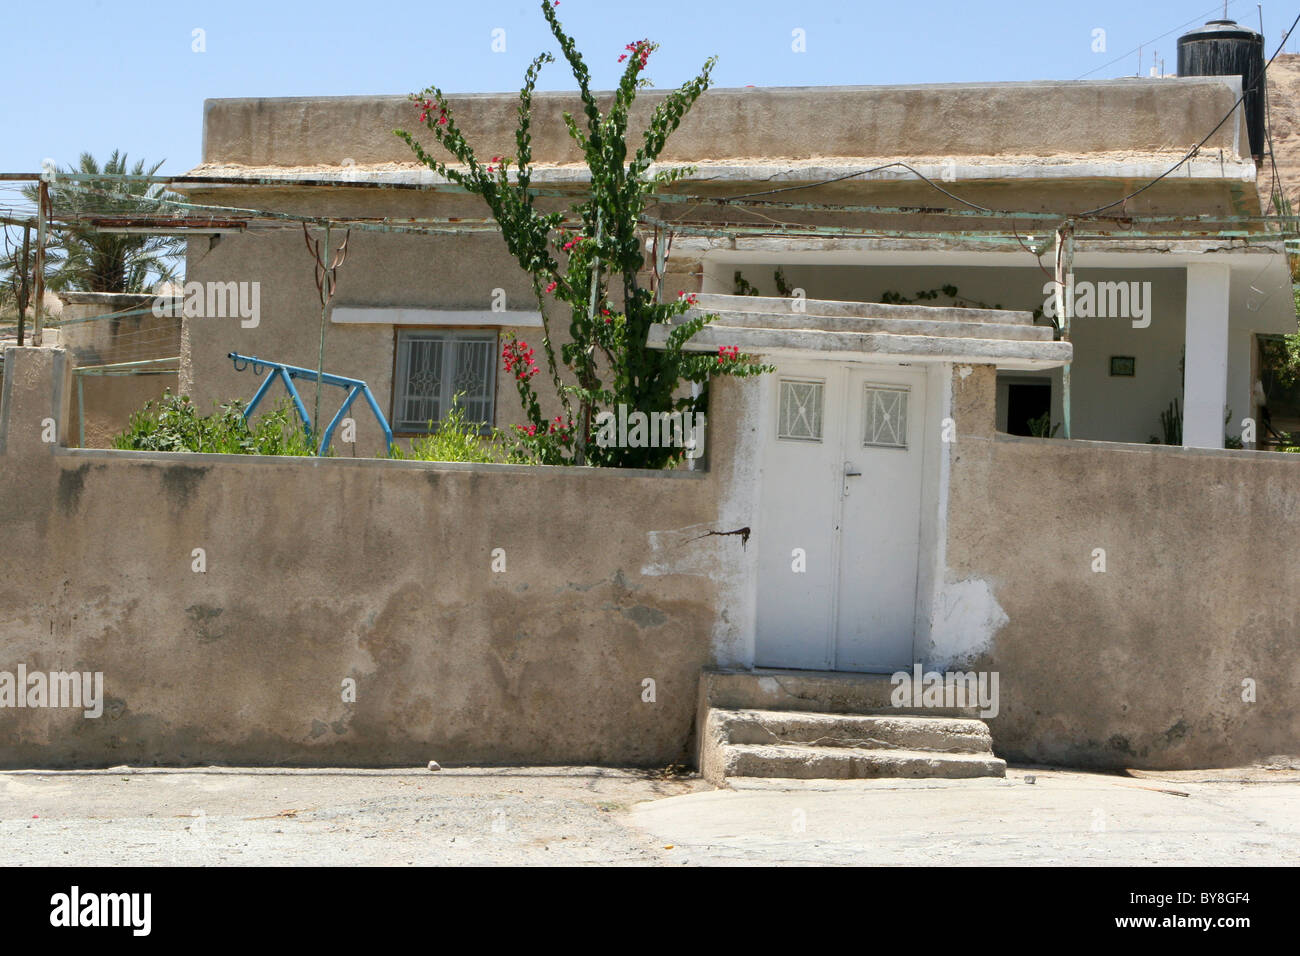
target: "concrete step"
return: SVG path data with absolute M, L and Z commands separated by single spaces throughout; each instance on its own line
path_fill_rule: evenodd
M 805 299 L 804 306 L 805 315 L 832 317 L 844 317 L 917 319 L 923 316 L 938 321 L 1025 326 L 1033 327 L 1032 313 L 1025 311 L 962 308 L 938 306 L 905 305 L 827 300 Z M 698 294 L 696 308 L 700 311 L 712 312 L 725 311 L 778 314 L 792 314 L 791 298 L 710 294 Z
M 801 779 L 939 778 L 1005 777 L 1005 762 L 989 754 L 941 753 L 920 750 L 837 748 L 795 745 L 728 744 L 721 748 L 720 760 L 723 779 L 730 777 L 755 777 Z
M 832 713 L 804 710 L 780 710 L 707 706 L 702 710 L 698 757 L 701 774 L 716 786 L 723 786 L 730 777 L 788 777 L 794 779 L 850 779 L 874 777 L 926 778 L 961 778 L 983 776 L 1005 777 L 1005 762 L 994 756 L 989 728 L 983 721 L 969 718 L 889 714 Z
M 896 749 L 992 755 L 992 740 L 987 726 L 982 720 L 914 716 L 831 714 L 810 712 L 712 709 L 709 714 L 710 732 L 731 744 L 746 745 L 797 745 L 867 749 Z
M 954 717 L 979 719 L 978 706 L 945 708 L 895 708 L 891 701 L 894 685 L 888 675 L 825 671 L 798 671 L 757 668 L 751 671 L 713 669 L 702 672 L 699 693 L 699 715 L 702 721 L 709 708 L 736 710 L 802 711 L 829 714 L 876 714 L 898 716 Z
M 717 327 L 737 328 L 750 327 L 864 333 L 871 332 L 910 335 L 1027 341 L 1052 341 L 1054 334 L 1052 328 L 1027 324 L 999 323 L 928 318 L 924 319 L 835 315 L 783 312 L 765 312 L 758 316 L 752 313 L 728 309 L 709 310 L 717 316 L 713 324 Z

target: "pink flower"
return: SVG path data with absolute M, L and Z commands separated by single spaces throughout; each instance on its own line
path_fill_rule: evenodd
M 556 289 L 557 285 L 557 281 L 553 281 L 545 288 L 545 292 L 550 293 Z
M 652 46 L 648 38 L 625 45 L 625 50 L 630 51 L 632 55 L 636 57 L 638 62 L 638 69 L 643 69 L 647 64 L 648 59 Z M 620 63 L 627 59 L 627 53 L 619 57 Z
M 533 360 L 534 350 L 527 347 L 527 343 L 523 341 L 506 343 L 502 350 L 504 368 L 507 373 L 513 372 L 519 381 L 526 382 L 540 371 Z

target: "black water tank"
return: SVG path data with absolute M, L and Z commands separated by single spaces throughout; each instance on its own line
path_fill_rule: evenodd
M 1180 37 L 1178 41 L 1177 72 L 1179 76 L 1241 76 L 1251 155 L 1258 161 L 1264 155 L 1265 123 L 1265 105 L 1262 87 L 1265 59 L 1262 35 L 1231 20 L 1211 20 L 1203 26 Z

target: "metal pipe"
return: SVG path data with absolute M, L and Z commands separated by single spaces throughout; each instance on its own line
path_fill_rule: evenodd
M 1056 285 L 1055 292 L 1062 332 L 1062 341 L 1070 342 L 1073 285 L 1072 278 L 1073 246 L 1073 224 L 1067 223 L 1057 230 L 1055 281 Z M 1062 366 L 1062 398 L 1063 438 L 1072 438 L 1071 411 L 1071 363 L 1067 362 Z M 1050 432 L 1050 418 L 1049 414 L 1049 436 Z
M 46 178 L 42 177 L 38 192 L 37 231 L 37 244 L 35 252 L 34 271 L 33 343 L 38 346 L 41 344 L 45 286 L 44 268 L 45 264 L 45 249 L 47 226 L 48 184 Z

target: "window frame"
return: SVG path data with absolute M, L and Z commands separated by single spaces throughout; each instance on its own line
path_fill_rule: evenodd
M 776 440 L 782 442 L 793 442 L 803 444 L 825 444 L 827 391 L 828 382 L 825 378 L 802 375 L 785 375 L 777 377 Z M 811 385 L 820 389 L 820 413 L 818 434 L 812 438 L 781 434 L 784 388 L 786 384 L 795 385 Z
M 454 372 L 454 348 L 444 348 L 444 374 L 442 380 L 443 393 L 438 398 L 442 417 L 434 421 L 432 429 L 422 426 L 415 430 L 406 422 L 398 420 L 398 402 L 405 404 L 407 396 L 398 392 L 404 384 L 403 359 L 404 343 L 411 341 L 411 336 L 420 336 L 428 340 L 440 339 L 447 343 L 471 341 L 481 341 L 490 343 L 489 377 L 486 393 L 490 406 L 489 420 L 480 425 L 480 434 L 490 434 L 495 426 L 497 406 L 497 358 L 500 342 L 500 328 L 477 326 L 456 327 L 441 325 L 430 326 L 394 326 L 393 353 L 390 398 L 390 425 L 395 437 L 413 438 L 435 434 L 449 409 L 451 396 L 445 393 L 446 389 L 453 388 L 452 379 L 446 375 L 449 362 Z
M 872 382 L 868 380 L 863 383 L 861 411 L 863 418 L 861 440 L 861 447 L 899 450 L 906 451 L 910 449 L 907 432 L 910 425 L 910 400 L 912 387 L 908 385 Z M 898 442 L 883 442 L 870 440 L 868 434 L 872 424 L 871 408 L 867 400 L 867 395 L 874 395 L 881 392 L 894 393 L 900 396 L 901 417 L 901 431 L 895 430 L 899 437 Z

